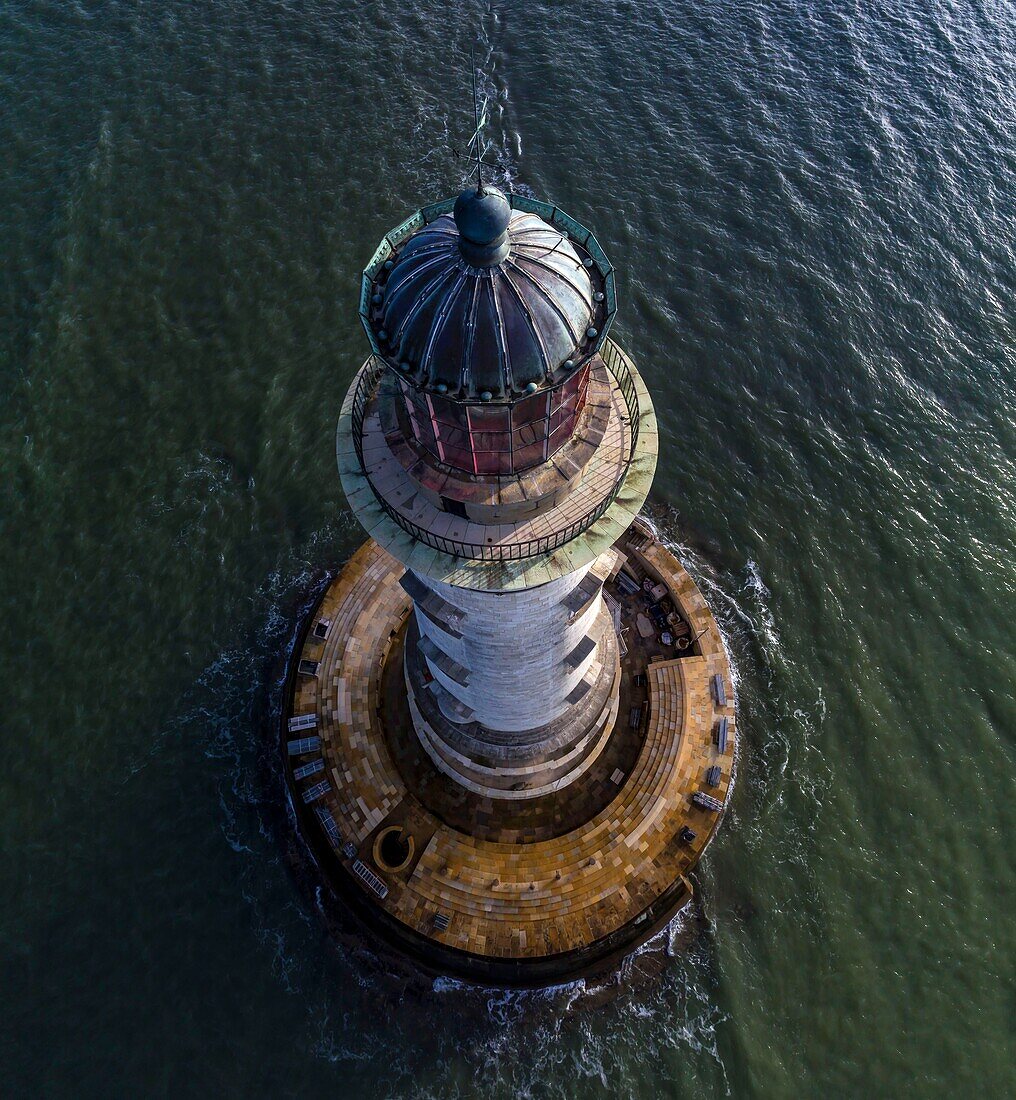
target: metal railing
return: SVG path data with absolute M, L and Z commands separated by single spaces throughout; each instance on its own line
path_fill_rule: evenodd
M 437 535 L 402 515 L 384 498 L 371 479 L 363 458 L 363 429 L 367 408 L 377 392 L 388 365 L 376 355 L 372 355 L 362 369 L 353 398 L 351 421 L 353 441 L 359 462 L 375 497 L 386 514 L 401 528 L 414 538 L 433 548 L 453 556 L 470 560 L 497 561 L 523 560 L 557 550 L 588 529 L 600 519 L 614 501 L 627 475 L 637 450 L 639 431 L 640 411 L 637 389 L 624 355 L 612 340 L 606 339 L 601 348 L 601 358 L 617 383 L 625 403 L 629 421 L 630 449 L 622 470 L 610 493 L 583 516 L 553 534 L 518 542 L 472 543 Z

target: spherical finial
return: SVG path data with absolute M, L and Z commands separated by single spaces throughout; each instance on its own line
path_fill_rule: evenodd
M 509 248 L 507 230 L 511 215 L 511 207 L 503 193 L 495 188 L 488 187 L 481 190 L 466 190 L 461 193 L 455 203 L 453 213 L 455 223 L 460 235 L 460 249 L 467 262 L 476 267 L 494 266 L 506 258 Z

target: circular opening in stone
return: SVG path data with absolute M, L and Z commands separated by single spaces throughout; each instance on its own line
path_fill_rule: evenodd
M 399 826 L 390 826 L 379 833 L 375 840 L 372 853 L 374 862 L 380 869 L 391 872 L 401 871 L 409 864 L 415 849 L 415 843 L 412 836 L 407 833 Z

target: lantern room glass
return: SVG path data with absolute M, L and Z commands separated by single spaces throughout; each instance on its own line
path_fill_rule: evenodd
M 445 396 L 417 389 L 404 377 L 399 380 L 410 428 L 417 443 L 439 461 L 467 474 L 508 476 L 520 474 L 545 462 L 571 438 L 586 401 L 590 365 L 586 363 L 558 387 L 521 398 L 511 404 L 467 404 Z

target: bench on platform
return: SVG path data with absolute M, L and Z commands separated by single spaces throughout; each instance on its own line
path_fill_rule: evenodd
M 729 721 L 727 717 L 721 717 L 718 723 L 716 733 L 716 738 L 717 750 L 720 754 L 724 754 L 727 750 Z
M 332 844 L 337 847 L 341 845 L 342 839 L 340 831 L 331 812 L 323 807 L 317 806 L 313 808 Z
M 308 804 L 321 798 L 330 790 L 330 785 L 327 778 L 315 784 L 302 792 L 303 803 Z
M 321 742 L 320 738 L 316 736 L 287 741 L 287 753 L 291 756 L 303 755 L 320 750 Z
M 324 770 L 325 764 L 324 759 L 318 758 L 302 765 L 296 768 L 293 773 L 294 779 L 299 780 L 307 778 Z
M 641 591 L 639 582 L 630 577 L 627 573 L 622 570 L 616 576 L 616 582 L 618 587 L 625 595 L 633 595 Z

